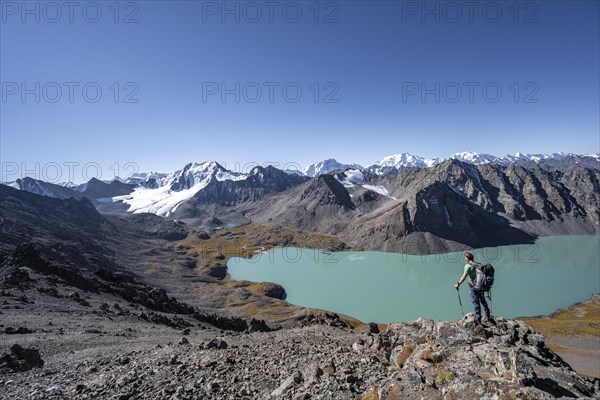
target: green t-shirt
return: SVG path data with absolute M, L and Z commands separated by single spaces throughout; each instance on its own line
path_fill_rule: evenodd
M 468 263 L 467 263 L 464 268 L 464 270 L 463 274 L 467 275 L 471 280 L 473 282 L 475 281 L 476 277 L 476 270 L 474 266 Z

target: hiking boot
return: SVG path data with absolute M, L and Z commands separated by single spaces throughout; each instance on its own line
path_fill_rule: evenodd
M 496 325 L 496 323 L 494 319 L 491 314 L 487 314 L 486 317 L 487 322 L 492 325 Z

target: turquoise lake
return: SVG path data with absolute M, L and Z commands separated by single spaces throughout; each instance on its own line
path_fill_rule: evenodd
M 451 286 L 459 279 L 465 264 L 462 252 L 421 256 L 371 251 L 324 253 L 318 250 L 294 248 L 280 248 L 260 253 L 250 259 L 232 258 L 227 265 L 231 279 L 257 282 L 266 281 L 278 283 L 286 289 L 288 303 L 350 315 L 364 322 L 410 321 L 422 317 L 445 320 L 457 319 L 461 317 L 457 291 Z M 534 244 L 494 247 L 472 250 L 476 261 L 493 265 L 496 271 L 495 285 L 492 291 L 492 313 L 506 318 L 545 315 L 587 299 L 594 293 L 600 293 L 600 236 L 559 236 L 539 238 Z M 465 281 L 459 290 L 465 312 L 473 311 L 469 298 L 469 288 Z

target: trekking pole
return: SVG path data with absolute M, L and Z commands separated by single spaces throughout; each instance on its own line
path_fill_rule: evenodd
M 457 294 L 461 310 L 461 315 L 464 316 L 464 311 L 460 295 L 459 289 L 457 288 L 456 287 L 457 293 Z

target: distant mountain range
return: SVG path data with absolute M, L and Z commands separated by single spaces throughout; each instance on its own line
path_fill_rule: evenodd
M 581 155 L 569 153 L 537 154 L 529 154 L 519 153 L 498 157 L 488 154 L 472 152 L 459 152 L 444 158 L 426 158 L 408 153 L 401 153 L 385 157 L 381 160 L 366 167 L 356 164 L 348 164 L 340 163 L 333 159 L 324 160 L 310 165 L 299 171 L 293 171 L 294 173 L 306 176 L 313 177 L 340 169 L 352 169 L 365 170 L 378 175 L 392 174 L 418 168 L 428 168 L 445 161 L 449 159 L 453 159 L 476 165 L 487 164 L 497 164 L 507 166 L 513 164 L 540 164 L 544 167 L 549 167 L 582 163 L 590 167 L 594 168 L 600 159 L 600 153 Z
M 95 179 L 77 186 L 63 186 L 29 178 L 18 179 L 8 185 L 20 190 L 61 199 L 89 199 L 100 212 L 105 214 L 150 213 L 209 229 L 234 226 L 254 221 L 266 224 L 279 224 L 294 228 L 337 236 L 354 246 L 408 252 L 433 252 L 479 246 L 531 242 L 535 236 L 570 233 L 598 233 L 600 222 L 598 207 L 600 200 L 600 156 L 567 154 L 506 156 L 501 158 L 479 153 L 457 153 L 445 159 L 426 159 L 404 153 L 388 157 L 366 168 L 356 164 L 342 164 L 332 159 L 311 165 L 300 172 L 291 173 L 272 167 L 255 167 L 247 173 L 229 171 L 217 162 L 191 163 L 171 174 L 157 173 L 137 174 L 126 179 L 106 182 Z

